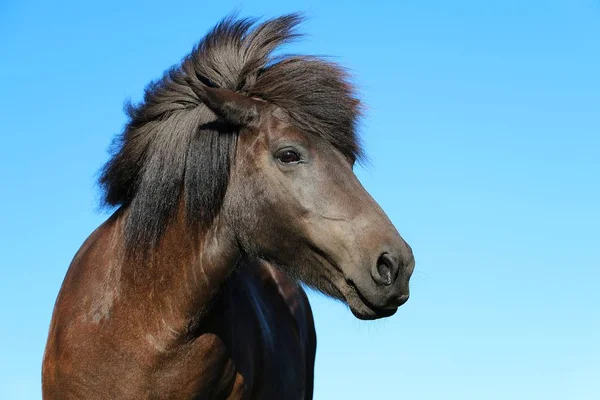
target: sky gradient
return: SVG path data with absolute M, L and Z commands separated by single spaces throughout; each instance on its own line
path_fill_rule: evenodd
M 41 361 L 53 304 L 70 261 L 85 238 L 109 215 L 98 210 L 97 172 L 107 159 L 107 147 L 124 124 L 123 101 L 140 99 L 145 85 L 179 60 L 220 19 L 235 9 L 243 16 L 269 17 L 304 10 L 309 18 L 302 28 L 308 37 L 287 47 L 288 52 L 327 55 L 350 69 L 368 110 L 360 128 L 369 160 L 356 173 L 413 248 L 417 263 L 411 286 L 411 299 L 389 320 L 358 322 L 344 306 L 315 293 L 310 293 L 318 334 L 315 399 L 600 399 L 600 37 L 600 4 L 597 0 L 409 1 L 372 2 L 322 1 L 116 2 L 52 2 L 3 0 L 0 4 L 0 139 L 0 399 L 39 399 Z

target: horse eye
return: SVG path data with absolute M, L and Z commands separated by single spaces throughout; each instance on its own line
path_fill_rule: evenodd
M 292 150 L 286 150 L 279 152 L 276 156 L 279 161 L 286 164 L 299 162 L 301 160 L 300 156 L 296 151 Z

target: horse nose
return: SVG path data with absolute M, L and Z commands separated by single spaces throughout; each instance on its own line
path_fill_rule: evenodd
M 382 286 L 389 286 L 397 279 L 398 275 L 399 267 L 399 263 L 388 253 L 384 251 L 378 258 L 375 266 L 371 270 L 371 275 L 376 284 Z
M 371 276 L 374 282 L 379 286 L 390 286 L 398 281 L 399 277 L 403 277 L 404 280 L 408 281 L 414 269 L 415 263 L 412 249 L 406 244 L 405 248 L 398 252 L 390 251 L 381 253 L 375 264 L 371 269 Z

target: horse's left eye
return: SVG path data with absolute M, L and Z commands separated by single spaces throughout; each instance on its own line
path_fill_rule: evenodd
M 292 150 L 285 150 L 280 152 L 276 155 L 276 156 L 279 161 L 286 164 L 295 163 L 299 162 L 301 160 L 300 156 L 296 151 Z

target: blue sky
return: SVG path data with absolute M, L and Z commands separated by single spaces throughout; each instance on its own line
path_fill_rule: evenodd
M 40 365 L 53 303 L 71 258 L 88 234 L 108 216 L 97 209 L 96 173 L 107 158 L 107 146 L 125 122 L 122 106 L 125 99 L 139 100 L 145 85 L 183 57 L 213 24 L 235 8 L 244 16 L 272 16 L 300 10 L 311 16 L 303 28 L 309 37 L 289 47 L 288 51 L 328 55 L 351 69 L 368 109 L 360 130 L 371 161 L 356 172 L 414 250 L 417 262 L 410 301 L 391 319 L 374 322 L 357 321 L 343 305 L 311 293 L 319 341 L 316 371 L 315 399 L 600 399 L 600 183 L 600 3 L 595 0 L 412 1 L 376 2 L 319 1 L 119 2 L 53 2 L 4 0 L 0 4 L 0 189 L 0 399 L 40 399 Z

